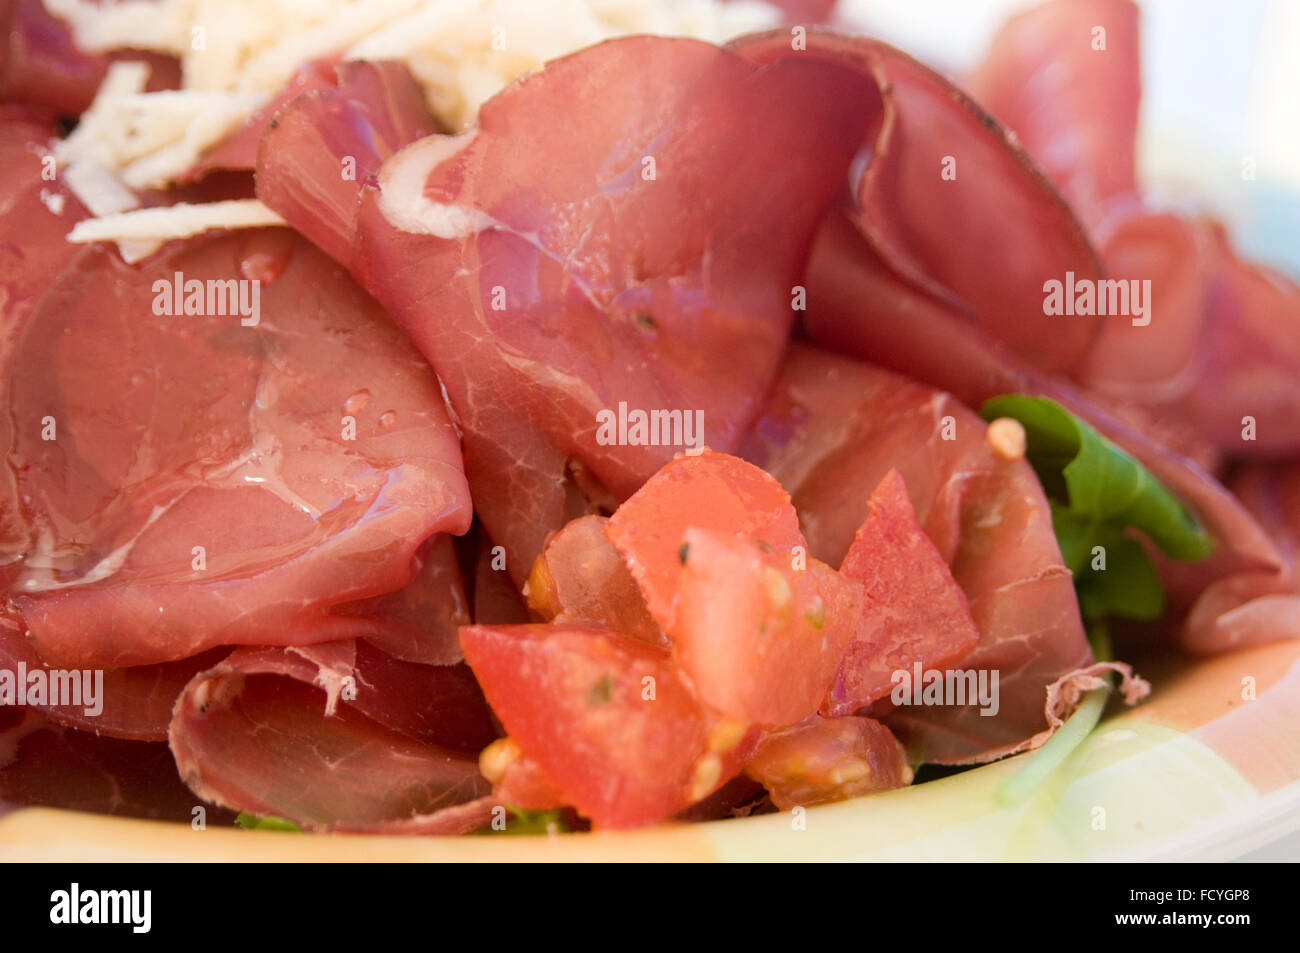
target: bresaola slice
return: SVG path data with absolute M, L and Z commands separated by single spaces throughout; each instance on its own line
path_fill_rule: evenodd
M 42 0 L 0 0 L 0 101 L 30 104 L 76 114 L 89 106 L 109 64 L 108 56 L 84 53 L 76 47 L 70 32 L 63 23 L 48 13 Z
M 1140 95 L 1139 12 L 1130 0 L 1059 0 L 1038 5 L 1011 18 L 999 29 L 982 64 L 964 82 L 970 94 L 1010 129 L 1091 227 L 1103 217 L 1108 204 L 1136 192 L 1135 158 Z
M 960 669 L 998 671 L 999 712 L 983 717 L 978 706 L 911 706 L 893 713 L 886 722 L 920 760 L 943 763 L 986 761 L 1017 749 L 1046 726 L 1046 688 L 1061 677 L 1091 662 L 1070 574 L 1060 558 L 1047 502 L 1036 477 L 1026 461 L 1000 461 L 985 441 L 985 422 L 948 396 L 885 371 L 799 345 L 792 350 L 766 410 L 746 444 L 746 457 L 767 469 L 789 488 L 808 540 L 810 554 L 834 565 L 842 560 L 868 513 L 868 492 L 893 468 L 903 477 L 916 516 L 964 593 L 980 636 L 976 648 L 959 662 Z
M 31 540 L 11 593 L 41 657 L 54 666 L 117 667 L 183 658 L 217 645 L 240 643 L 298 644 L 323 637 L 309 624 L 324 608 L 398 589 L 411 578 L 420 542 L 437 532 L 464 532 L 471 518 L 456 439 L 433 374 L 377 307 L 316 249 L 284 229 L 196 239 L 173 246 L 140 268 L 130 268 L 105 249 L 89 251 L 49 289 L 12 350 L 8 369 L 9 413 L 17 428 L 11 459 Z M 175 281 L 193 279 L 260 283 L 257 324 L 245 325 L 239 314 L 157 314 L 158 299 L 174 301 Z M 54 425 L 57 439 L 42 439 Z
M 76 46 L 72 33 L 63 21 L 51 14 L 42 0 L 0 0 L 0 102 L 47 108 L 74 117 L 89 107 L 109 65 L 118 60 L 146 61 L 150 68 L 148 91 L 179 88 L 181 64 L 173 57 L 142 50 L 120 50 L 107 54 L 86 53 Z
M 880 103 L 874 84 L 834 65 L 795 61 L 760 70 L 734 54 L 695 41 L 636 37 L 601 44 L 564 58 L 509 87 L 483 106 L 476 128 L 459 136 L 421 139 L 387 161 L 374 182 L 364 186 L 353 270 L 413 338 L 440 375 L 463 429 L 467 468 L 479 514 L 492 537 L 506 547 L 515 578 L 522 582 L 548 533 L 565 522 L 567 461 L 574 457 L 618 498 L 628 495 L 683 444 L 682 435 L 651 443 L 599 435 L 597 413 L 630 410 L 690 413 L 715 448 L 733 447 L 773 374 L 792 319 L 792 297 L 813 232 Z M 276 197 L 291 176 L 333 195 L 344 148 L 338 120 L 312 114 L 308 122 L 330 131 L 299 137 L 280 171 L 265 161 L 259 171 L 259 195 L 312 235 L 318 218 Z M 334 222 L 326 247 L 333 251 L 347 242 Z M 295 103 L 280 112 L 280 130 L 294 125 Z M 333 133 L 335 146 L 319 147 Z
M 262 136 L 255 141 L 258 195 L 309 239 L 346 266 L 351 266 L 361 188 L 387 159 L 403 147 L 434 132 L 437 126 L 427 107 L 422 89 L 402 63 L 349 61 L 332 66 L 322 63 L 303 68 L 277 99 L 276 105 L 292 104 L 287 108 L 267 107 Z M 244 163 L 255 127 L 245 129 L 208 162 Z
M 36 710 L 0 706 L 0 813 L 13 805 L 28 805 L 190 824 L 194 822 L 199 802 L 180 780 L 171 753 L 165 744 L 100 737 L 53 723 Z M 234 816 L 222 808 L 207 806 L 204 818 L 208 826 L 229 825 Z
M 877 83 L 883 100 L 883 116 L 862 143 L 862 151 L 849 173 L 853 202 L 846 210 L 875 256 L 916 293 L 930 296 L 964 322 L 973 323 L 1040 371 L 1057 372 L 1071 368 L 1086 354 L 1101 326 L 1099 317 L 1075 317 L 1067 322 L 1047 320 L 1043 311 L 1043 282 L 1073 272 L 1080 278 L 1100 278 L 1101 263 L 1069 206 L 1008 133 L 951 83 L 899 50 L 873 39 L 813 31 L 807 35 L 806 50 L 792 50 L 789 35 L 782 31 L 738 39 L 729 48 L 757 62 L 770 64 L 802 59 L 841 66 Z M 865 319 L 892 324 L 899 318 L 870 299 L 858 303 Z M 809 312 L 818 308 L 816 289 L 810 288 Z
M 1137 7 L 1126 0 L 1050 0 L 1014 18 L 999 32 L 984 63 L 969 77 L 974 94 L 1016 132 L 1026 149 L 1042 163 L 1083 215 L 1103 256 L 1108 278 L 1151 283 L 1145 313 L 1136 326 L 1123 314 L 1106 320 L 1096 346 L 1071 376 L 1109 401 L 1139 407 L 1160 424 L 1191 430 L 1228 456 L 1270 457 L 1300 447 L 1300 401 L 1293 382 L 1300 376 L 1300 288 L 1281 275 L 1238 259 L 1221 225 L 1147 207 L 1137 194 L 1134 171 L 1140 72 Z M 1246 417 L 1255 419 L 1254 435 L 1243 439 Z
M 1111 398 L 1142 406 L 1158 419 L 1176 421 L 1192 429 L 1228 456 L 1268 457 L 1300 448 L 1300 393 L 1294 383 L 1300 378 L 1300 287 L 1282 274 L 1242 261 L 1234 252 L 1223 227 L 1207 219 L 1188 219 L 1168 214 L 1138 212 L 1108 223 L 1100 238 L 1109 273 L 1118 280 L 1151 282 L 1151 306 L 1160 310 L 1149 326 L 1121 320 L 1109 322 L 1078 378 L 1088 387 Z
M 1243 465 L 1231 476 L 1231 489 L 1260 521 L 1268 527 L 1286 561 L 1281 569 L 1271 573 L 1242 574 L 1213 581 L 1192 607 L 1184 624 L 1184 644 L 1193 652 L 1205 654 L 1290 638 L 1300 638 L 1300 579 L 1297 562 L 1300 557 L 1300 461 L 1254 462 Z
M 464 704 L 473 682 L 458 684 L 457 668 L 413 665 L 393 661 L 358 642 L 344 641 L 303 648 L 243 648 L 195 677 L 178 700 L 170 729 L 170 742 L 182 779 L 202 798 L 233 809 L 280 816 L 312 829 L 366 829 L 405 824 L 432 826 L 437 812 L 486 796 L 490 788 L 479 773 L 473 751 L 492 737 L 484 707 L 480 726 L 455 722 L 473 711 Z

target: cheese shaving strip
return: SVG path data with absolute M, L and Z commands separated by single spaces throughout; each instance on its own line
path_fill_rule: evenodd
M 69 234 L 67 239 L 74 243 L 88 243 L 100 241 L 132 241 L 157 242 L 190 237 L 212 229 L 251 228 L 286 225 L 282 218 L 257 200 L 247 199 L 198 204 L 179 203 L 173 206 L 133 210 L 80 221 Z
M 156 241 L 193 234 L 196 221 L 208 228 L 235 228 L 277 224 L 258 203 L 221 202 L 198 214 L 193 205 L 169 217 L 160 210 L 127 214 L 130 207 L 105 207 L 109 177 L 133 189 L 167 188 L 276 93 L 305 61 L 341 53 L 349 59 L 397 59 L 405 62 L 425 91 L 430 108 L 450 129 L 471 127 L 480 104 L 521 75 L 538 69 L 549 60 L 611 37 L 635 33 L 690 36 L 717 42 L 778 25 L 779 10 L 756 0 L 468 0 L 42 0 L 51 13 L 67 22 L 79 47 L 95 53 L 134 47 L 177 56 L 182 62 L 183 89 L 147 93 L 148 65 L 136 62 L 114 63 L 75 131 L 54 150 L 67 169 L 94 166 L 98 172 L 81 174 L 83 185 L 92 180 L 95 192 L 89 198 L 69 182 L 74 191 L 98 218 L 78 225 L 73 241 L 117 240 L 125 260 L 135 261 L 157 249 Z

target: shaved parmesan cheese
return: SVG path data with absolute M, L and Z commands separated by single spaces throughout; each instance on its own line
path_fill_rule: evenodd
M 63 179 L 68 188 L 93 216 L 106 216 L 121 213 L 138 207 L 139 201 L 136 195 L 121 182 L 116 175 L 93 160 L 83 160 L 69 166 L 63 173 Z M 127 263 L 138 261 L 154 253 L 161 246 L 157 241 L 118 241 L 119 252 Z
M 102 241 L 139 240 L 162 241 L 190 237 L 212 229 L 278 226 L 286 224 L 280 216 L 255 199 L 248 199 L 199 204 L 178 203 L 172 206 L 134 210 L 81 221 L 69 233 L 68 240 L 75 243 L 86 243 Z
M 449 129 L 469 128 L 481 104 L 510 82 L 552 59 L 615 36 L 639 33 L 688 36 L 718 42 L 780 24 L 779 10 L 756 0 L 386 0 L 42 0 L 51 13 L 67 22 L 79 47 L 94 52 L 142 48 L 176 56 L 182 61 L 182 90 L 145 93 L 149 67 L 141 62 L 113 63 L 90 109 L 55 153 L 62 166 L 106 169 L 131 188 L 165 188 L 198 163 L 204 152 L 227 136 L 273 96 L 305 61 L 335 55 L 350 59 L 398 59 L 404 61 L 424 90 L 431 110 Z M 141 219 L 116 216 L 111 226 L 82 222 L 73 234 L 95 236 L 78 241 L 117 240 L 128 258 L 126 229 L 160 229 L 150 240 L 180 237 L 201 220 L 204 228 L 231 228 L 280 223 L 251 212 L 246 203 L 225 202 L 195 216 L 185 212 L 164 220 L 150 210 Z M 461 216 L 458 209 L 428 205 L 406 221 L 410 227 L 456 232 L 484 226 Z M 94 187 L 103 208 L 108 188 L 101 179 Z M 102 212 L 87 203 L 96 216 L 125 212 L 123 207 Z M 129 251 L 137 257 L 145 245 Z

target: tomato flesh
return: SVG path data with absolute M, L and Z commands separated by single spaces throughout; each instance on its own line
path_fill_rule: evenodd
M 544 620 L 562 623 L 594 623 L 653 644 L 667 646 L 667 638 L 647 610 L 646 602 L 623 557 L 604 534 L 608 519 L 598 515 L 588 515 L 571 521 L 549 539 L 533 566 L 526 588 L 528 606 Z
M 903 748 L 884 725 L 871 718 L 852 716 L 830 719 L 814 716 L 798 726 L 766 735 L 746 764 L 746 773 L 766 787 L 773 802 L 782 810 L 841 800 L 904 786 L 911 783 L 913 772 L 906 759 Z
M 523 754 L 530 758 L 563 799 L 601 828 L 630 828 L 662 820 L 706 796 L 738 772 L 756 739 L 754 733 L 704 710 L 663 649 L 594 626 L 533 624 L 514 626 L 470 626 L 460 629 L 465 655 L 495 712 Z
M 835 684 L 821 708 L 824 715 L 852 714 L 891 692 L 895 671 L 911 671 L 917 661 L 925 668 L 942 668 L 960 661 L 974 649 L 980 637 L 965 597 L 944 560 L 918 522 L 901 476 L 893 469 L 880 482 L 870 498 L 868 516 L 856 534 L 840 568 L 842 575 L 864 586 L 867 603 L 856 634 L 848 644 Z
M 608 537 L 627 560 L 629 568 L 644 593 L 650 613 L 665 630 L 670 630 L 682 566 L 681 549 L 687 528 L 746 534 L 787 553 L 797 547 L 806 552 L 806 543 L 799 528 L 797 514 L 785 489 L 765 471 L 734 456 L 706 451 L 699 455 L 678 457 L 663 467 L 613 513 L 605 530 Z
M 691 529 L 685 533 L 686 562 L 681 573 L 678 606 L 670 634 L 677 658 L 704 703 L 740 721 L 768 726 L 795 724 L 818 710 L 835 677 L 848 642 L 854 635 L 865 599 L 861 588 L 818 560 L 795 561 L 759 541 L 734 534 Z

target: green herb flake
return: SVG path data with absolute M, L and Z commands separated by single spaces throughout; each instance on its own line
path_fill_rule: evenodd
M 635 319 L 638 326 L 645 330 L 653 332 L 657 331 L 659 326 L 655 320 L 649 313 L 643 312 L 638 312 Z
M 680 546 L 677 553 L 680 563 L 684 566 L 687 561 L 689 550 L 689 546 L 687 543 L 683 542 Z
M 260 816 L 246 812 L 240 812 L 235 819 L 236 825 L 247 830 L 261 830 L 302 833 L 302 828 L 292 822 L 274 815 Z
M 489 825 L 480 829 L 474 833 L 482 836 L 503 835 L 521 835 L 530 836 L 565 833 L 570 829 L 561 810 L 528 810 L 505 805 L 508 815 L 504 829 L 496 829 Z
M 614 685 L 611 674 L 606 673 L 593 685 L 589 693 L 588 697 L 590 704 L 603 704 L 612 701 Z

